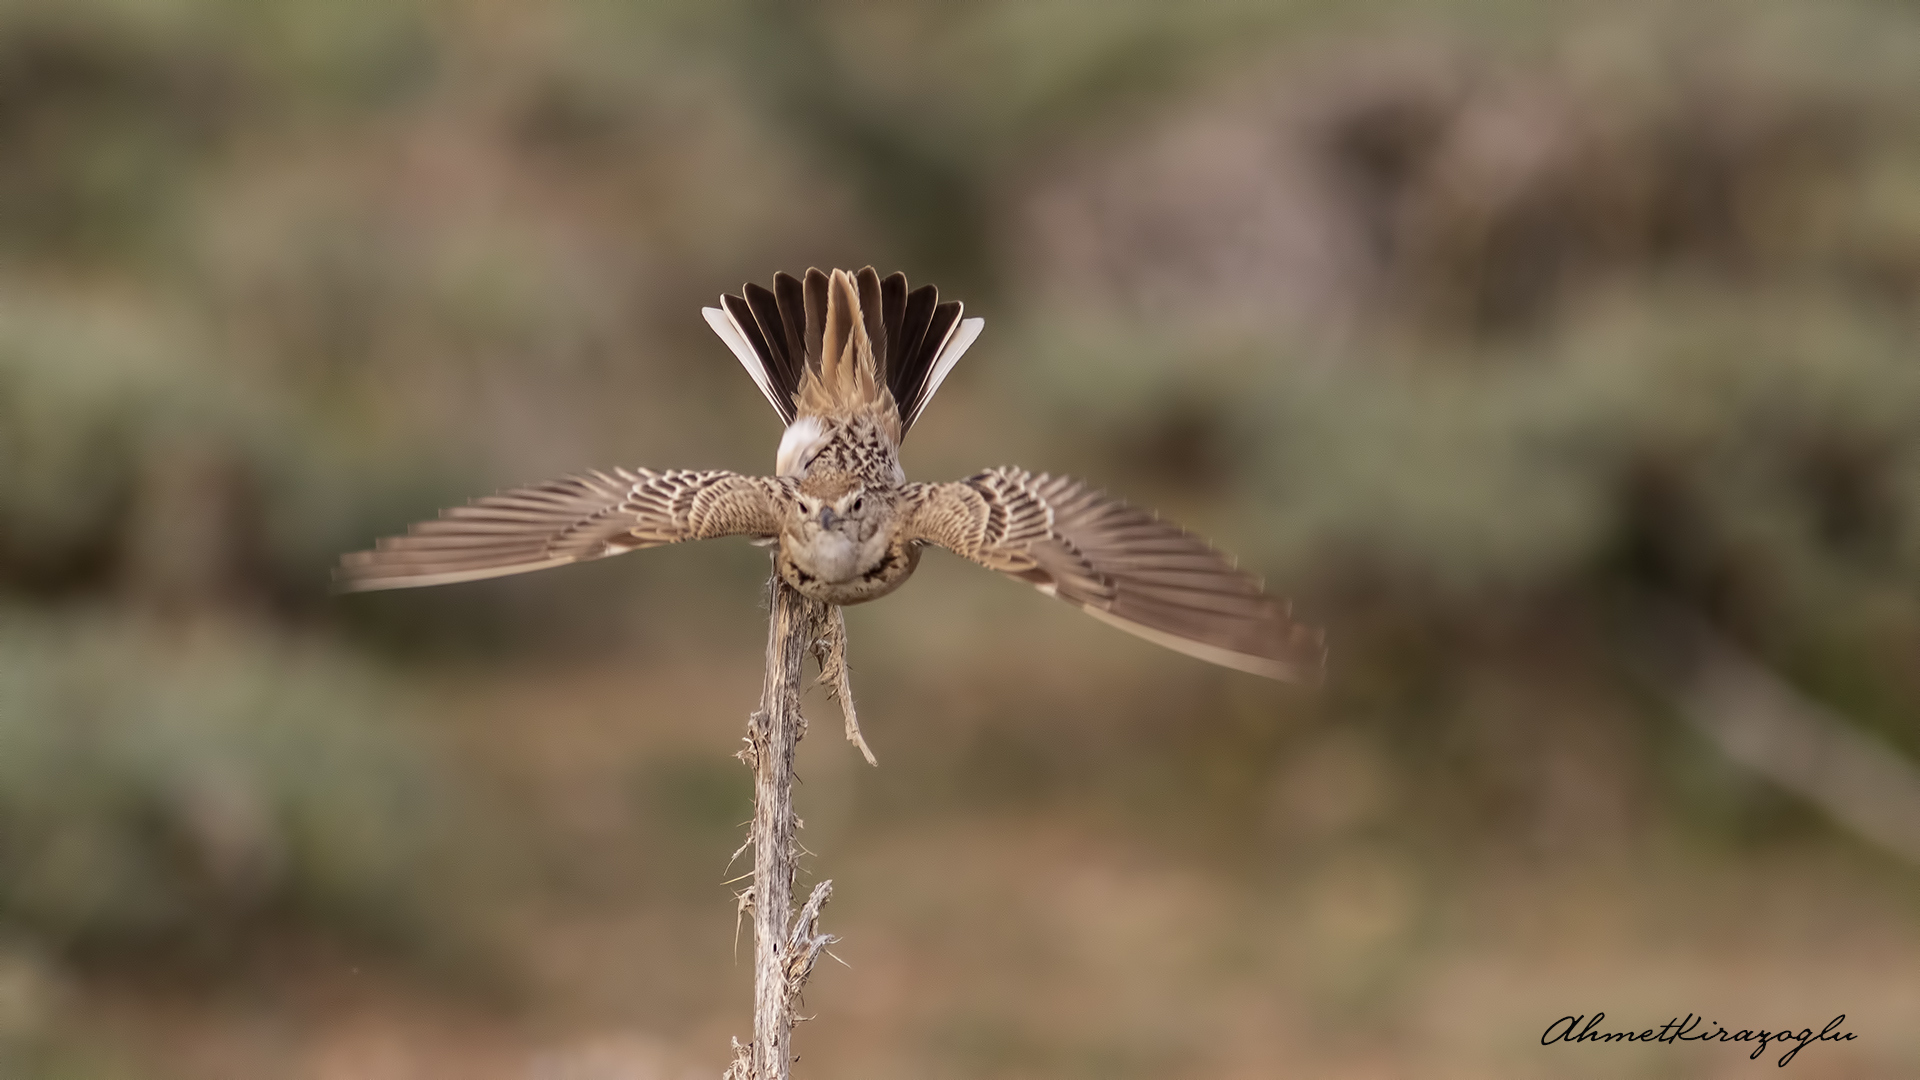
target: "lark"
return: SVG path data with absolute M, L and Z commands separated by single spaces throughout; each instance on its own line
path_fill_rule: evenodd
M 1201 659 L 1275 680 L 1315 679 L 1325 658 L 1321 634 L 1292 620 L 1288 607 L 1208 543 L 1157 517 L 1071 479 L 1004 466 L 946 483 L 908 482 L 898 459 L 902 441 L 985 324 L 927 285 L 911 290 L 903 273 L 882 278 L 870 266 L 857 272 L 808 270 L 803 279 L 777 273 L 772 290 L 751 283 L 703 313 L 785 424 L 772 475 L 632 468 L 588 472 L 480 498 L 341 560 L 335 584 L 348 591 L 448 584 L 521 573 L 690 540 L 740 536 L 775 544 L 777 573 L 792 589 L 837 608 L 885 597 L 911 577 L 926 546 L 936 546 L 1023 581 L 1125 631 Z M 849 710 L 849 736 L 871 758 Z

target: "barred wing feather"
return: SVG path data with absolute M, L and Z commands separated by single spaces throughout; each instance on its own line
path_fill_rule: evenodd
M 1108 623 L 1156 643 L 1214 663 L 1280 680 L 1315 681 L 1325 655 L 1320 633 L 1293 622 L 1286 603 L 1266 595 L 1257 581 L 1204 541 L 1155 516 L 1067 478 L 1036 475 L 1017 469 L 996 469 L 953 484 L 913 485 L 911 532 L 915 539 L 942 546 L 982 565 L 1018 577 Z
M 361 591 L 455 583 L 521 573 L 682 541 L 732 535 L 772 536 L 778 532 L 786 482 L 723 471 L 664 471 L 616 469 L 563 478 L 482 498 L 411 527 L 406 535 L 381 539 L 373 550 L 346 554 L 334 576 L 337 591 Z

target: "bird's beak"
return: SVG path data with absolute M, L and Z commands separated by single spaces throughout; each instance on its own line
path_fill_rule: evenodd
M 830 507 L 823 507 L 820 512 L 819 517 L 820 524 L 824 528 L 831 528 L 836 516 L 834 510 Z

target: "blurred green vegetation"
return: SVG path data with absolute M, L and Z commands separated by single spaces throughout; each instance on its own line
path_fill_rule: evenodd
M 1013 589 L 931 560 L 914 590 L 853 616 L 855 664 L 885 769 L 855 775 L 818 762 L 816 828 L 855 844 L 984 814 L 1008 827 L 1070 814 L 1263 888 L 1311 881 L 1390 913 L 1459 886 L 1492 859 L 1658 847 L 1669 834 L 1729 858 L 1833 838 L 1819 814 L 1721 759 L 1641 674 L 1655 606 L 1684 608 L 1857 727 L 1920 756 L 1920 11 L 1873 1 L 1579 5 L 1251 2 L 459 4 L 89 0 L 0 6 L 0 932 L 49 972 L 157 956 L 233 970 L 273 935 L 321 934 L 399 956 L 522 890 L 667 911 L 726 902 L 709 883 L 744 817 L 745 781 L 724 757 L 732 714 L 670 717 L 721 700 L 686 669 L 750 695 L 758 665 L 757 552 L 684 550 L 442 593 L 330 599 L 334 557 L 473 493 L 604 464 L 763 468 L 778 429 L 695 311 L 721 290 L 811 264 L 899 268 L 964 300 L 990 327 L 905 452 L 910 471 L 928 479 L 1010 462 L 1082 475 L 1214 535 L 1330 632 L 1333 676 L 1319 695 L 1285 695 L 1106 634 Z M 922 1025 L 926 1052 L 982 1075 L 1168 1070 L 1176 1041 L 1048 1043 L 985 1012 Z M 1311 954 L 1339 1017 L 1379 1008 L 1448 918 L 1437 900 L 1375 952 Z M 645 750 L 564 750 L 547 720 L 565 712 L 674 733 Z M 0 1028 L 0 1048 L 57 1075 L 122 1075 L 111 1055 L 65 1067 L 40 1028 Z M 665 1016 L 708 991 L 684 972 L 633 991 Z M 583 671 L 622 671 L 630 689 L 591 699 Z M 536 683 L 515 723 L 473 720 Z M 663 931 L 658 956 L 696 947 Z
M 444 842 L 453 806 L 442 769 L 395 726 L 393 695 L 372 672 L 337 658 L 203 628 L 142 626 L 92 613 L 51 618 L 15 610 L 1 633 L 6 664 L 0 737 L 0 819 L 6 840 L 0 899 L 8 921 L 60 949 L 88 952 L 128 948 L 231 949 L 252 924 L 292 918 L 354 928 L 399 943 L 418 935 L 432 916 L 423 881 L 450 872 Z

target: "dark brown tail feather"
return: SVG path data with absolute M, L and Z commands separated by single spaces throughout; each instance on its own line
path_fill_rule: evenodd
M 817 268 L 809 268 L 804 279 L 804 315 L 806 331 L 806 359 L 808 368 L 817 371 L 821 370 L 824 352 L 823 346 L 828 309 L 829 279 L 827 274 Z
M 877 273 L 871 265 L 859 271 L 856 277 L 859 294 L 859 300 L 867 333 L 875 355 L 882 367 L 883 380 L 887 362 L 887 329 L 884 316 L 884 305 L 883 288 Z
M 957 302 L 940 303 L 938 290 L 933 284 L 910 290 L 905 275 L 897 272 L 881 279 L 870 265 L 855 274 L 863 318 L 886 384 L 896 402 L 904 424 L 909 426 L 923 405 L 929 374 L 959 321 L 963 306 Z M 829 275 L 811 267 L 803 279 L 777 272 L 772 290 L 748 282 L 739 296 L 726 295 L 722 300 L 773 382 L 784 422 L 794 420 L 792 400 L 809 368 L 819 368 L 826 333 Z

